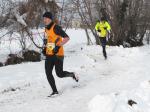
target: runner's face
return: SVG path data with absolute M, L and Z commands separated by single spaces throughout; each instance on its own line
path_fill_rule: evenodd
M 45 25 L 48 25 L 53 21 L 49 18 L 44 17 L 43 21 Z

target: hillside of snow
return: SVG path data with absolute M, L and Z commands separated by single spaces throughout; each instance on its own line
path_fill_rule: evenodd
M 142 47 L 130 48 L 117 47 L 113 47 L 107 46 L 108 60 L 104 60 L 101 47 L 95 45 L 87 46 L 85 32 L 82 30 L 67 30 L 68 33 L 71 39 L 69 43 L 65 47 L 65 52 L 66 54 L 64 64 L 64 70 L 74 71 L 79 75 L 80 79 L 79 84 L 70 78 L 61 79 L 56 76 L 54 70 L 54 75 L 56 80 L 56 84 L 60 93 L 60 95 L 54 98 L 46 98 L 51 93 L 51 89 L 47 81 L 44 69 L 44 61 L 39 62 L 35 63 L 25 63 L 16 65 L 12 65 L 0 68 L 0 112 L 149 112 L 150 110 L 150 58 L 150 46 L 146 45 Z M 134 102 L 132 106 L 128 104 L 130 100 Z M 2 48 L 0 52 L 4 52 Z

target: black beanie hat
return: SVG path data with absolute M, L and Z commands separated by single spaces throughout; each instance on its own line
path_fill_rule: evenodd
M 101 17 L 101 21 L 105 21 L 107 19 L 105 17 Z
M 53 16 L 51 12 L 45 12 L 43 15 L 43 17 L 50 18 L 52 20 L 53 20 Z

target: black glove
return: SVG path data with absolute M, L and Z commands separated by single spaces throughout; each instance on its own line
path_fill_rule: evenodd
M 42 50 L 42 53 L 45 57 L 46 55 L 46 48 L 45 46 Z
M 96 31 L 101 32 L 100 28 L 99 30 Z
M 43 39 L 43 43 L 46 47 L 47 41 L 47 39 Z
M 54 50 L 53 48 L 53 53 L 56 54 L 58 53 L 60 46 L 55 46 Z
M 107 27 L 104 27 L 105 30 L 107 30 Z

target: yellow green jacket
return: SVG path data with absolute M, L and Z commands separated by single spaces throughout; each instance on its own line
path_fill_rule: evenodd
M 104 22 L 97 22 L 96 27 L 95 25 L 95 29 L 96 31 L 100 30 L 99 35 L 101 37 L 106 37 L 107 36 L 107 32 L 111 30 L 111 26 L 110 25 L 107 21 L 102 21 Z

